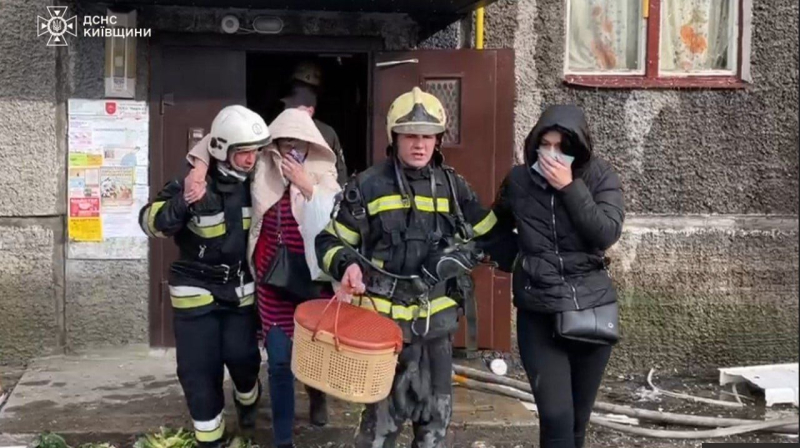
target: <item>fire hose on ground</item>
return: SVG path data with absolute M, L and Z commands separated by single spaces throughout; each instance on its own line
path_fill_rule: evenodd
M 653 422 L 699 427 L 711 427 L 717 429 L 696 431 L 679 431 L 638 428 L 612 422 L 594 413 L 590 421 L 595 424 L 622 432 L 654 438 L 681 439 L 716 438 L 759 431 L 763 431 L 784 434 L 798 434 L 798 417 L 790 417 L 766 421 L 698 416 L 639 409 L 597 401 L 594 406 L 594 410 L 629 416 Z M 506 396 L 530 403 L 535 403 L 528 383 L 462 366 L 454 365 L 454 382 L 468 388 Z

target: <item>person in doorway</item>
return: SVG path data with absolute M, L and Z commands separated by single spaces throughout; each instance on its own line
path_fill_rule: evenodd
M 496 221 L 493 212 L 483 207 L 466 181 L 444 164 L 440 149 L 446 126 L 444 105 L 435 97 L 416 88 L 395 99 L 388 112 L 389 158 L 351 179 L 328 227 L 316 237 L 316 249 L 320 267 L 333 278 L 340 281 L 345 294 L 368 295 L 372 300 L 360 299 L 360 306 L 375 309 L 396 321 L 403 330 L 404 347 L 400 355 L 391 395 L 383 401 L 365 406 L 355 441 L 356 448 L 393 448 L 406 420 L 413 422 L 415 448 L 443 448 L 452 413 L 452 337 L 458 326 L 459 293 L 456 286 L 458 278 L 468 275 L 481 259 L 480 247 L 492 238 Z
M 259 115 L 242 106 L 234 105 L 222 109 L 214 120 L 204 149 L 210 156 L 204 199 L 190 203 L 184 198 L 184 181 L 172 180 L 140 211 L 140 226 L 149 237 L 173 237 L 180 250 L 179 259 L 171 264 L 169 279 L 170 298 L 173 310 L 178 375 L 192 417 L 196 438 L 200 447 L 221 447 L 225 431 L 223 382 L 226 366 L 234 384 L 234 400 L 241 428 L 254 428 L 257 404 L 261 394 L 261 386 L 258 378 L 260 355 L 256 338 L 257 320 L 254 308 L 254 283 L 245 258 L 251 207 L 250 183 L 249 176 L 255 166 L 257 151 L 270 142 L 270 134 L 266 124 Z
M 616 293 L 607 269 L 604 252 L 620 238 L 624 219 L 624 205 L 620 180 L 611 165 L 594 154 L 588 125 L 583 111 L 571 104 L 548 107 L 525 140 L 525 164 L 514 167 L 504 180 L 493 207 L 499 222 L 518 230 L 519 256 L 512 270 L 507 262 L 500 267 L 513 273 L 513 301 L 518 310 L 517 322 L 520 353 L 537 404 L 540 423 L 540 447 L 545 448 L 580 448 L 584 445 L 586 428 L 611 350 L 611 345 L 577 341 L 556 336 L 556 313 L 589 309 L 616 302 Z
M 315 117 L 318 97 L 322 84 L 322 72 L 320 67 L 312 61 L 304 61 L 296 66 L 292 75 L 289 94 L 281 100 L 286 108 L 297 108 L 305 111 L 312 117 L 315 124 L 325 140 L 336 156 L 337 180 L 342 187 L 347 182 L 347 169 L 339 137 L 333 128 Z
M 303 222 L 303 204 L 324 189 L 333 194 L 341 191 L 336 179 L 335 156 L 307 113 L 296 109 L 286 109 L 269 125 L 274 142 L 261 151 L 256 164 L 252 185 L 253 217 L 246 257 L 255 276 L 259 281 L 256 290 L 258 306 L 268 359 L 268 375 L 275 447 L 293 447 L 293 428 L 295 413 L 294 377 L 290 369 L 294 321 L 295 301 L 283 291 L 262 282 L 278 250 L 279 240 L 283 241 L 289 251 L 304 256 L 304 244 L 297 222 Z M 324 426 L 328 420 L 326 397 L 321 391 L 306 387 L 310 400 L 310 422 L 317 426 Z M 190 151 L 189 156 L 195 167 L 191 176 L 196 177 L 203 173 L 209 159 L 202 142 Z M 318 298 L 329 298 L 333 295 L 329 285 Z

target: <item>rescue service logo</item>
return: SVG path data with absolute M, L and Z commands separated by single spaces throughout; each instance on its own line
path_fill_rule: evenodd
M 77 37 L 77 16 L 67 17 L 68 6 L 46 6 L 49 13 L 49 18 L 37 16 L 37 29 L 39 37 L 45 34 L 51 35 L 46 45 L 49 47 L 67 46 L 68 44 L 64 35 L 67 34 Z
M 84 16 L 82 20 L 82 33 L 78 32 L 78 16 L 68 17 L 68 6 L 47 6 L 49 17 L 37 16 L 37 36 L 49 35 L 47 47 L 61 47 L 68 46 L 67 34 L 77 38 L 79 34 L 83 37 L 130 38 L 151 36 L 151 29 L 139 28 L 132 28 L 124 25 L 127 20 L 123 17 L 118 21 L 118 15 L 98 16 Z

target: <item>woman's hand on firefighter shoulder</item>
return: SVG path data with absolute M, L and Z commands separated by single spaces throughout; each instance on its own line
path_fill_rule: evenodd
M 282 158 L 281 167 L 284 177 L 299 189 L 307 199 L 310 199 L 313 194 L 313 184 L 310 177 L 306 172 L 302 164 L 298 162 L 291 156 L 286 156 Z
M 194 159 L 196 160 L 194 165 L 184 180 L 184 197 L 188 204 L 190 205 L 199 201 L 205 196 L 207 186 L 206 177 L 208 166 L 201 161 Z
M 546 156 L 539 156 L 539 161 L 546 179 L 551 186 L 557 190 L 560 190 L 569 185 L 573 180 L 571 168 L 570 166 L 557 159 Z
M 357 263 L 352 263 L 346 270 L 341 281 L 341 288 L 344 293 L 350 295 L 362 295 L 365 291 L 365 286 L 363 282 L 363 277 L 361 269 Z

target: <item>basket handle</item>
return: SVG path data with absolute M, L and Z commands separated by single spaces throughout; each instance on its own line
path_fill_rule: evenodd
M 340 352 L 340 344 L 338 334 L 338 319 L 342 301 L 339 297 L 339 292 L 336 292 L 332 298 L 328 302 L 323 310 L 319 319 L 314 329 L 312 337 L 312 341 L 316 341 L 317 335 L 322 322 L 328 310 L 335 300 L 337 303 L 336 312 L 334 318 L 334 331 L 333 336 L 336 350 Z
M 317 335 L 322 322 L 328 310 L 335 300 L 337 304 L 334 320 L 334 329 L 333 336 L 336 350 L 340 352 L 340 341 L 338 335 L 338 326 L 339 314 L 341 307 L 342 301 L 340 298 L 338 290 L 328 302 L 323 310 L 314 330 L 312 337 L 312 341 L 316 341 Z M 377 307 L 373 298 L 368 296 L 359 296 L 360 304 L 362 299 L 366 297 L 372 305 L 373 310 L 377 313 L 378 312 Z M 398 353 L 402 347 L 402 343 L 396 350 Z

